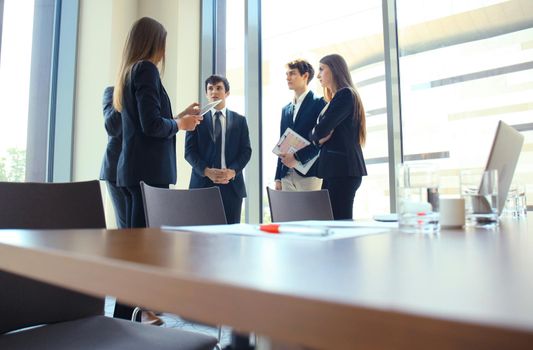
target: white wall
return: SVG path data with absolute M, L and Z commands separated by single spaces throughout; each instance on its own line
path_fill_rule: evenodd
M 120 61 L 122 51 L 126 36 L 134 21 L 143 16 L 150 16 L 161 22 L 168 31 L 166 66 L 163 78 L 163 82 L 172 102 L 174 115 L 191 103 L 198 100 L 200 36 L 200 0 L 80 0 L 80 6 L 78 40 L 78 58 L 73 153 L 73 181 L 80 181 L 98 178 L 102 159 L 107 140 L 103 122 L 102 107 L 102 94 L 106 86 L 113 85 Z M 179 131 L 177 140 L 178 176 L 178 187 L 187 188 L 190 175 L 190 168 L 184 159 L 184 133 Z M 111 204 L 106 199 L 106 212 L 110 212 Z M 108 223 L 115 223 L 111 215 L 107 215 Z
M 201 8 L 199 0 L 180 0 L 178 9 L 179 17 L 177 30 L 179 34 L 177 44 L 178 53 L 176 66 L 177 68 L 176 74 L 177 86 L 175 100 L 175 109 L 180 112 L 192 102 L 199 102 L 199 87 L 203 84 L 199 81 L 200 69 L 200 38 L 201 16 Z M 189 181 L 191 172 L 191 168 L 184 158 L 184 132 L 180 132 L 177 139 L 178 159 L 178 188 L 188 188 Z
M 150 16 L 161 22 L 167 30 L 166 66 L 163 77 L 163 83 L 172 101 L 173 113 L 176 115 L 193 102 L 198 102 L 199 81 L 200 41 L 200 13 L 201 9 L 199 0 L 145 0 L 140 2 L 139 10 L 140 16 Z M 188 188 L 191 168 L 184 158 L 184 146 L 185 132 L 178 132 L 177 137 L 177 148 L 178 188 Z

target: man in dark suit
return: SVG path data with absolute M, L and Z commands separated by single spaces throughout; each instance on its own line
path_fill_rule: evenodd
M 313 128 L 316 124 L 318 116 L 326 104 L 324 100 L 314 95 L 314 93 L 308 89 L 309 82 L 313 79 L 314 73 L 314 69 L 310 63 L 301 59 L 290 61 L 287 65 L 286 77 L 289 89 L 294 91 L 294 96 L 293 101 L 283 107 L 280 128 L 280 137 L 289 127 L 301 136 L 307 138 Z M 319 190 L 321 187 L 322 180 L 317 177 L 317 161 L 305 174 L 295 169 L 298 162 L 305 164 L 314 158 L 318 153 L 318 147 L 312 144 L 293 153 L 289 153 L 281 154 L 278 160 L 275 178 L 276 184 L 276 190 L 295 191 L 300 191 Z
M 212 74 L 205 82 L 205 89 L 207 98 L 210 102 L 221 100 L 213 109 L 204 115 L 204 120 L 194 131 L 186 132 L 185 157 L 192 167 L 192 171 L 189 188 L 202 188 L 218 186 L 221 192 L 223 203 L 228 224 L 240 223 L 242 200 L 247 195 L 242 171 L 250 159 L 252 150 L 250 144 L 249 133 L 246 119 L 241 115 L 226 108 L 226 99 L 229 95 L 230 89 L 228 80 L 224 77 Z

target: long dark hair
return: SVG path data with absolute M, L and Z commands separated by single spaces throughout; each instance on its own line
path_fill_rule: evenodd
M 332 73 L 333 78 L 333 82 L 335 85 L 335 91 L 331 91 L 329 88 L 324 88 L 324 97 L 328 102 L 332 99 L 335 92 L 343 88 L 347 88 L 351 90 L 354 100 L 355 107 L 354 116 L 355 121 L 360 123 L 359 134 L 359 144 L 364 145 L 366 141 L 366 122 L 365 111 L 360 97 L 354 85 L 346 62 L 343 57 L 337 54 L 331 54 L 323 57 L 320 61 L 320 63 L 327 65 Z
M 165 52 L 167 32 L 163 25 L 154 19 L 147 17 L 143 17 L 136 21 L 133 25 L 128 35 L 123 51 L 120 69 L 117 76 L 114 93 L 113 101 L 113 105 L 117 111 L 122 111 L 122 102 L 124 86 L 129 78 L 133 65 L 139 61 L 144 60 L 151 60 L 156 64 L 161 62 L 164 70 L 165 58 Z

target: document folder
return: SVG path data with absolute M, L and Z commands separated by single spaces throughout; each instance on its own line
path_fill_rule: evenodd
M 274 154 L 278 155 L 285 153 L 294 153 L 299 150 L 311 144 L 308 140 L 303 137 L 290 128 L 287 128 L 272 151 Z M 319 155 L 318 153 L 317 155 L 304 164 L 298 161 L 295 167 L 296 170 L 305 175 L 309 170 L 317 159 Z

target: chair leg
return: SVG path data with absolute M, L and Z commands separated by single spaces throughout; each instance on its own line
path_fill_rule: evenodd
M 140 307 L 135 307 L 135 308 L 132 313 L 132 316 L 131 321 L 135 322 L 137 317 L 138 313 L 142 311 Z

